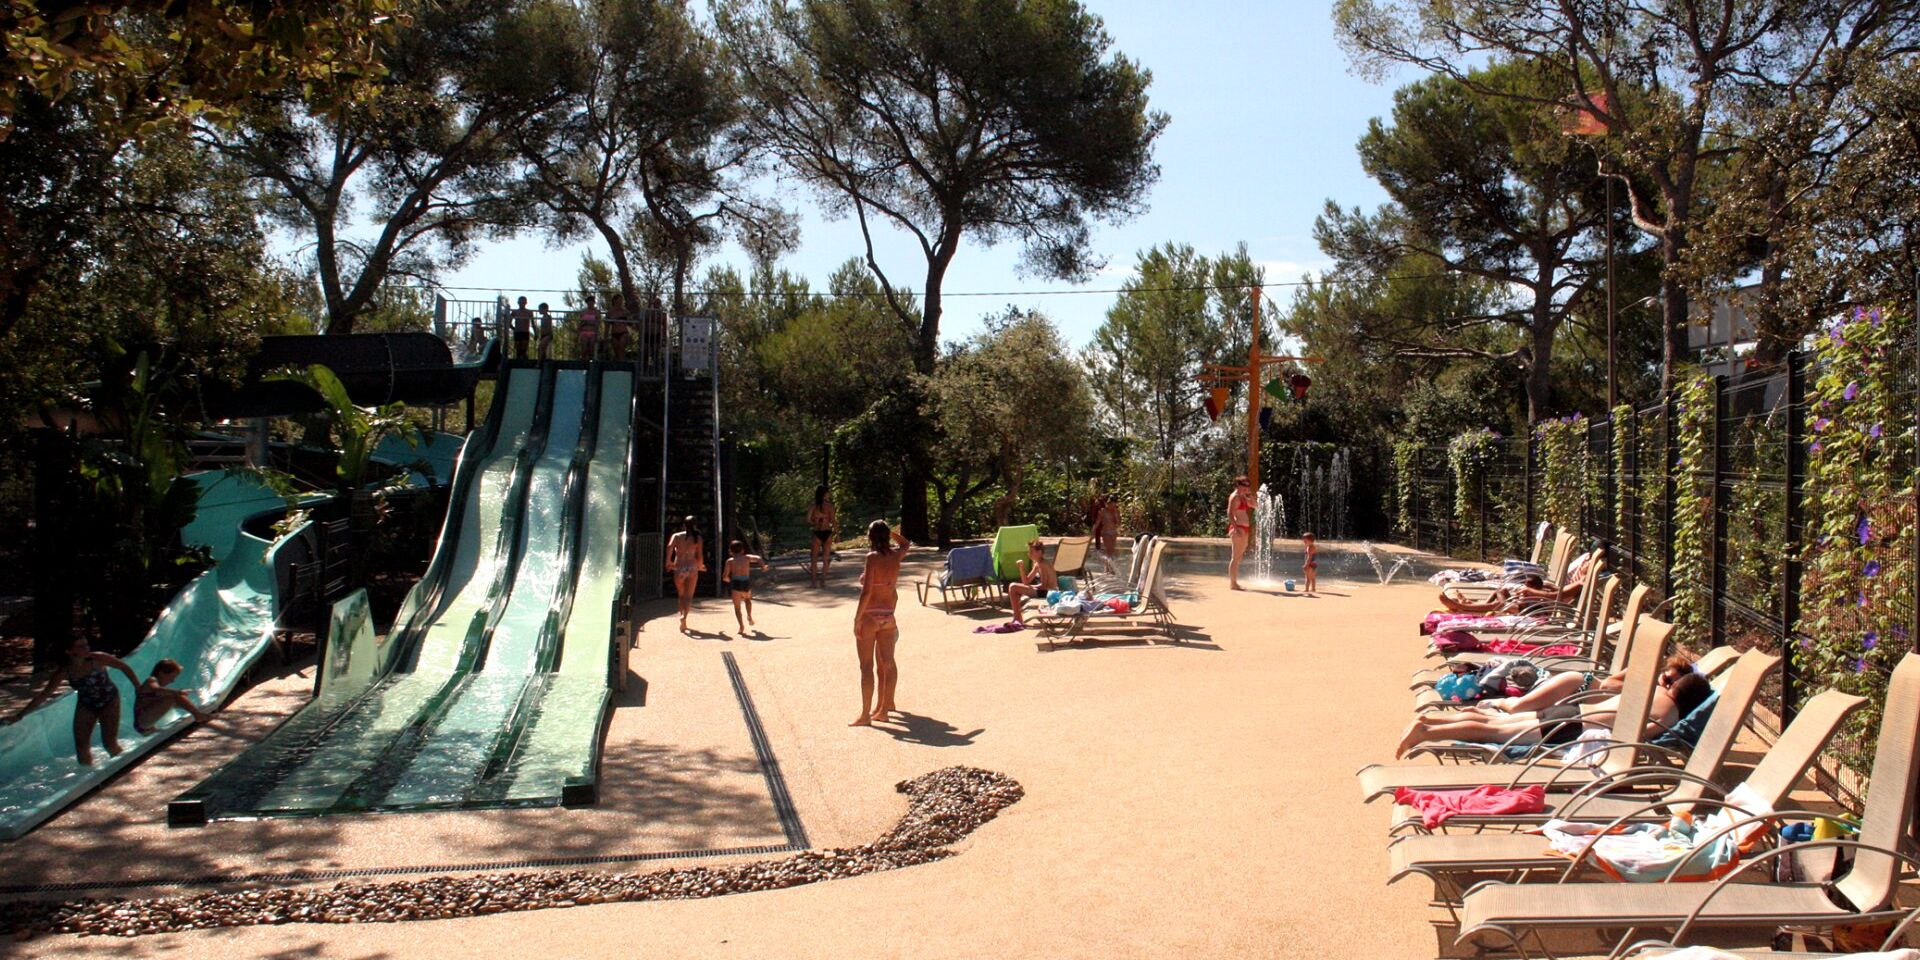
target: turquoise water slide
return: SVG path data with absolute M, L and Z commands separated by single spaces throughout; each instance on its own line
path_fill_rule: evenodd
M 201 487 L 196 518 L 182 533 L 187 544 L 208 546 L 215 565 L 188 584 L 164 609 L 147 637 L 124 660 L 144 679 L 158 660 L 171 657 L 184 667 L 175 685 L 205 707 L 218 707 L 272 640 L 277 606 L 275 560 L 280 549 L 301 533 L 298 529 L 270 543 L 240 529 L 248 517 L 285 508 L 285 500 L 250 477 L 219 472 L 189 475 Z M 184 712 L 173 710 L 149 735 L 133 730 L 132 687 L 118 670 L 109 671 L 123 699 L 119 740 L 123 751 L 113 758 L 96 748 L 92 767 L 76 761 L 71 724 L 76 695 L 69 689 L 12 725 L 0 728 L 0 840 L 17 838 L 160 745 L 191 722 Z
M 585 777 L 589 792 L 608 680 L 612 598 L 619 582 L 633 383 L 626 371 L 516 367 L 485 429 L 471 436 L 456 468 L 448 519 L 427 574 L 409 595 L 387 643 L 335 638 L 323 675 L 322 694 L 267 738 L 174 803 L 176 823 L 221 817 L 308 815 L 361 811 L 558 802 Z M 528 736 L 526 732 L 562 702 L 592 710 L 591 723 L 570 728 L 581 737 Z M 594 662 L 598 700 L 582 693 L 551 696 L 562 667 Z M 608 608 L 573 649 L 575 595 L 588 594 Z M 536 768 L 578 770 L 555 781 L 550 790 L 514 789 L 520 772 Z M 611 561 L 603 555 L 608 538 L 615 542 Z

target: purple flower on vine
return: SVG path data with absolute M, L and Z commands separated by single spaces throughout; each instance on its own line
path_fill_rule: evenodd
M 1857 381 L 1855 382 L 1850 382 L 1846 387 L 1843 393 L 1843 398 L 1848 401 L 1853 401 L 1858 397 L 1860 390 Z
M 1869 436 L 1876 439 L 1881 438 L 1883 433 L 1882 425 L 1878 423 L 1871 425 L 1867 432 Z
M 1862 570 L 1863 575 L 1870 578 L 1879 575 L 1882 569 L 1881 563 L 1876 560 L 1870 560 L 1864 566 Z
M 1801 649 L 1806 650 L 1811 649 L 1811 638 L 1802 637 L 1799 641 L 1799 645 Z
M 1878 632 L 1869 630 L 1863 635 L 1863 649 L 1869 651 L 1874 649 L 1878 643 L 1879 637 Z
M 1895 624 L 1890 631 L 1896 639 L 1905 640 L 1908 635 L 1908 631 L 1905 626 Z
M 1857 607 L 1865 608 L 1868 604 L 1868 596 L 1863 592 L 1859 592 L 1857 595 Z
M 1866 661 L 1862 658 L 1856 658 L 1852 667 L 1853 672 L 1858 673 L 1864 672 L 1866 668 Z
M 1816 440 L 1809 445 L 1809 452 L 1816 453 L 1820 452 L 1823 448 L 1822 442 Z
M 1861 545 L 1867 545 L 1871 542 L 1872 528 L 1869 518 L 1862 517 L 1859 522 L 1856 531 L 1857 537 Z
M 1814 422 L 1813 428 L 1815 432 L 1823 432 L 1833 422 L 1827 418 L 1819 417 Z

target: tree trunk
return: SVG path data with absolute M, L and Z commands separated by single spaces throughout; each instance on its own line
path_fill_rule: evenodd
M 1662 243 L 1664 266 L 1660 283 L 1663 336 L 1662 370 L 1660 392 L 1664 395 L 1671 392 L 1676 385 L 1678 369 L 1689 360 L 1688 329 L 1689 305 L 1685 285 L 1674 275 L 1678 256 L 1669 250 L 1670 241 Z

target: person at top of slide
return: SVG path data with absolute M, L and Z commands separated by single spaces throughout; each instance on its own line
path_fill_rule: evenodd
M 596 305 L 596 297 L 592 294 L 586 294 L 584 307 L 577 313 L 576 334 L 580 347 L 580 359 L 590 360 L 597 359 L 597 342 L 600 332 L 601 315 Z
M 851 726 L 866 726 L 875 721 L 885 721 L 897 708 L 895 701 L 898 673 L 894 655 L 898 634 L 895 611 L 897 604 L 897 584 L 902 560 L 912 545 L 899 531 L 890 529 L 884 520 L 875 520 L 868 527 L 870 550 L 864 562 L 854 626 L 856 649 L 861 671 L 862 709 Z
M 1229 567 L 1229 582 L 1231 590 L 1243 590 L 1238 578 L 1243 559 L 1251 542 L 1253 531 L 1254 502 L 1249 478 L 1245 475 L 1236 478 L 1233 491 L 1230 495 L 1227 504 L 1228 533 L 1232 551 Z

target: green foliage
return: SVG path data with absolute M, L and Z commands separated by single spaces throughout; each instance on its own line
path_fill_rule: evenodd
M 1909 358 L 1915 328 L 1912 318 L 1865 308 L 1834 324 L 1815 341 L 1820 373 L 1813 391 L 1809 428 L 1803 621 L 1806 638 L 1792 654 L 1807 692 L 1830 686 L 1869 696 L 1874 702 L 1856 729 L 1874 730 L 1889 671 L 1913 645 L 1912 601 L 1915 575 L 1912 546 L 1915 529 L 1914 423 Z
M 190 391 L 175 358 L 145 352 L 129 353 L 109 343 L 107 365 L 85 399 L 98 430 L 82 439 L 78 448 L 78 473 L 83 485 L 72 520 L 77 528 L 70 532 L 88 572 L 77 579 L 81 600 L 109 650 L 126 650 L 138 641 L 159 597 L 197 573 L 206 560 L 203 552 L 186 550 L 178 536 L 197 512 L 198 486 L 183 475 L 189 460 L 185 429 L 176 418 Z
M 1536 482 L 1541 498 L 1541 519 L 1552 522 L 1556 528 L 1584 536 L 1584 506 L 1595 474 L 1587 442 L 1588 422 L 1584 416 L 1576 414 L 1535 424 L 1535 433 L 1539 463 Z
M 1454 517 L 1463 529 L 1476 529 L 1481 504 L 1486 494 L 1487 470 L 1496 458 L 1499 435 L 1490 429 L 1481 428 L 1456 435 L 1447 445 L 1448 459 L 1454 482 Z
M 990 480 L 1004 488 L 993 509 L 993 526 L 1006 525 L 1030 472 L 1039 467 L 1067 468 L 1088 450 L 1086 427 L 1093 419 L 1093 404 L 1082 367 L 1073 360 L 1052 322 L 1037 312 L 1009 309 L 982 332 L 945 356 L 928 384 L 927 419 L 939 425 L 940 436 L 933 447 L 937 468 L 933 477 L 940 507 L 942 539 L 951 539 L 953 514 Z
M 1404 438 L 1394 441 L 1392 454 L 1394 478 L 1395 506 L 1393 521 L 1395 534 L 1403 536 L 1412 536 L 1416 494 L 1415 459 L 1420 445 L 1414 440 Z
M 1671 576 L 1675 588 L 1670 616 L 1682 639 L 1698 643 L 1707 633 L 1711 585 L 1708 570 L 1713 524 L 1711 492 L 1715 452 L 1716 407 L 1713 378 L 1697 373 L 1683 380 L 1676 408 L 1677 459 L 1673 464 L 1673 565 Z
M 108 109 L 94 120 L 139 136 L 158 132 L 166 123 L 196 117 L 224 118 L 258 96 L 293 87 L 333 107 L 365 94 L 383 73 L 379 48 L 400 18 L 400 4 L 392 0 L 281 0 L 272 4 L 126 2 L 85 7 L 40 0 L 8 0 L 0 19 L 5 23 L 4 66 L 0 68 L 0 138 L 14 131 L 7 120 L 30 95 L 56 100 L 97 90 Z
M 420 431 L 406 415 L 404 406 L 398 403 L 372 408 L 355 406 L 339 378 L 325 365 L 314 364 L 302 371 L 277 375 L 269 379 L 299 382 L 311 388 L 328 404 L 330 421 L 335 430 L 340 454 L 336 468 L 336 479 L 342 490 L 357 490 L 365 483 L 372 456 L 381 441 L 388 436 L 400 436 L 410 447 L 419 445 Z M 399 473 L 395 485 L 404 486 L 408 481 L 408 473 Z
M 1623 539 L 1627 536 L 1626 532 L 1635 521 L 1628 507 L 1631 495 L 1630 484 L 1628 445 L 1633 443 L 1638 430 L 1637 414 L 1632 405 L 1623 403 L 1612 408 L 1610 420 L 1614 499 L 1613 510 L 1615 538 Z

